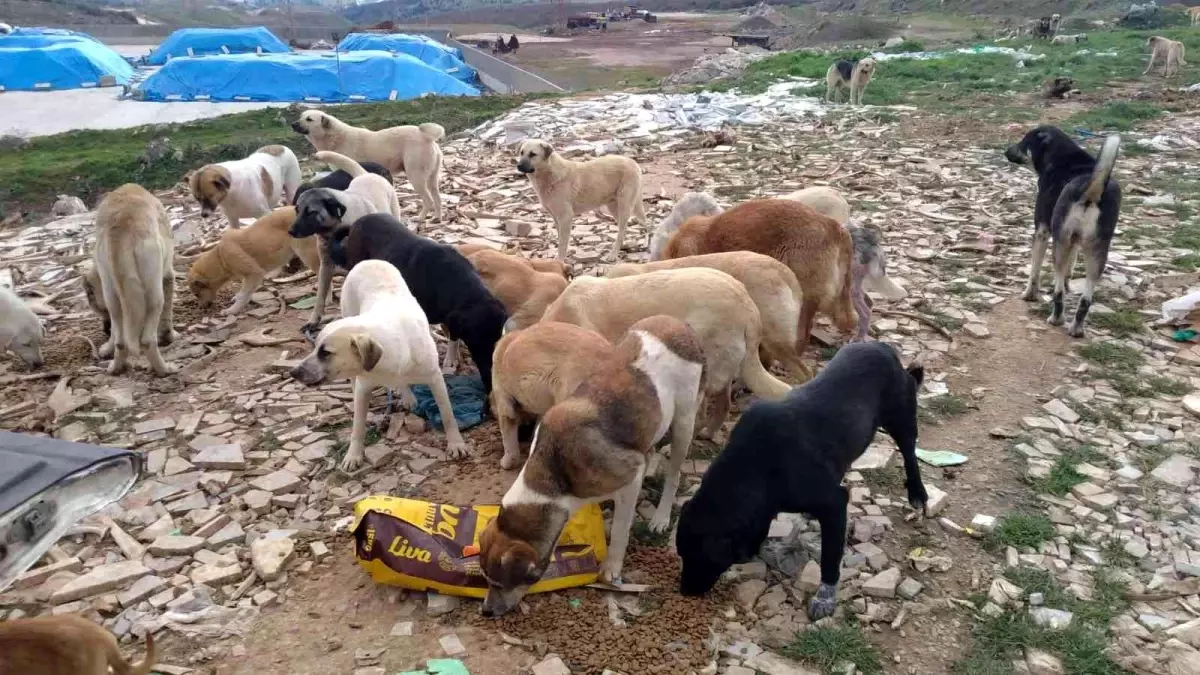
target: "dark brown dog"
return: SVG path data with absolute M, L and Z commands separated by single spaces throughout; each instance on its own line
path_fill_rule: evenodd
M 62 615 L 22 619 L 0 622 L 0 672 L 4 675 L 108 675 L 110 666 L 114 675 L 147 675 L 151 672 L 156 656 L 152 633 L 146 633 L 146 659 L 134 666 L 121 655 L 116 638 L 102 627 L 78 615 Z
M 696 216 L 685 222 L 666 244 L 663 259 L 730 251 L 751 251 L 770 256 L 786 264 L 797 277 L 803 295 L 796 349 L 797 355 L 801 355 L 810 337 L 815 314 L 819 311 L 830 317 L 840 330 L 849 332 L 855 328 L 857 321 L 851 296 L 853 243 L 849 231 L 834 220 L 818 213 L 805 204 L 784 199 L 765 199 L 746 202 L 715 216 Z

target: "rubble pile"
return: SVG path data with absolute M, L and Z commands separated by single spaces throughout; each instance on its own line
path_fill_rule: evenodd
M 724 52 L 703 54 L 689 68 L 673 73 L 662 80 L 661 85 L 665 87 L 695 84 L 706 84 L 717 79 L 738 76 L 752 63 L 769 56 L 772 52 L 753 46 L 747 46 L 738 49 L 728 48 Z

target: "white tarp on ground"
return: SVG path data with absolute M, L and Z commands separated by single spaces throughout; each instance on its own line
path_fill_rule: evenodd
M 606 134 L 628 142 L 652 142 L 656 137 L 680 135 L 688 131 L 712 131 L 728 125 L 764 125 L 780 119 L 824 115 L 829 107 L 820 99 L 793 94 L 796 89 L 817 84 L 816 80 L 794 79 L 773 85 L 761 94 L 745 95 L 734 92 L 711 92 L 672 94 L 613 94 L 597 98 L 530 103 L 472 130 L 474 136 L 501 146 L 514 144 L 528 138 L 587 138 Z
M 988 45 L 984 45 L 967 48 L 961 48 L 951 51 L 894 53 L 874 52 L 871 57 L 878 61 L 886 61 L 898 59 L 906 59 L 927 60 L 944 58 L 951 54 L 1007 54 L 1020 61 L 1038 60 L 1045 58 L 1045 54 L 1038 54 L 1006 47 L 1000 47 Z

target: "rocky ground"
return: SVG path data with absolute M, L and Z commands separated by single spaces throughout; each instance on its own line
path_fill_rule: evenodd
M 906 508 L 899 461 L 883 435 L 850 474 L 851 529 L 837 617 L 811 626 L 803 610 L 816 582 L 817 527 L 798 515 L 781 515 L 760 560 L 737 568 L 709 599 L 683 599 L 675 591 L 677 564 L 670 541 L 637 529 L 625 580 L 651 587 L 640 594 L 581 589 L 528 597 L 521 611 L 498 622 L 479 618 L 475 602 L 378 586 L 355 563 L 347 527 L 356 501 L 369 494 L 406 495 L 457 504 L 496 503 L 516 474 L 498 470 L 500 443 L 494 422 L 467 431 L 474 457 L 453 463 L 442 456 L 443 436 L 409 413 L 382 419 L 383 393 L 376 398 L 369 471 L 348 477 L 334 469 L 349 435 L 349 382 L 309 390 L 288 380 L 284 370 L 308 348 L 299 332 L 314 282 L 308 275 L 277 279 L 260 292 L 247 315 L 233 320 L 199 310 L 180 283 L 175 318 L 183 337 L 166 355 L 184 368 L 172 378 L 109 377 L 89 353 L 103 335 L 84 303 L 74 267 L 88 252 L 92 213 L 0 233 L 0 281 L 33 296 L 49 327 L 46 373 L 29 373 L 10 357 L 0 361 L 0 428 L 135 449 L 146 457 L 147 475 L 120 503 L 81 523 L 0 598 L 0 618 L 77 611 L 98 619 L 131 646 L 142 630 L 162 631 L 162 673 L 333 673 L 456 672 L 427 659 L 459 659 L 472 673 L 839 673 L 1056 672 L 1200 673 L 1200 393 L 1200 350 L 1159 321 L 1159 305 L 1200 282 L 1194 270 L 1200 226 L 1196 219 L 1199 117 L 1167 116 L 1127 136 L 1117 175 L 1127 189 L 1122 221 L 1086 340 L 1072 340 L 1045 323 L 1046 305 L 1022 302 L 1035 177 L 1006 163 L 998 149 L 1021 131 L 994 127 L 968 143 L 909 113 L 801 114 L 799 106 L 759 106 L 767 124 L 738 126 L 732 144 L 703 148 L 706 136 L 664 126 L 639 98 L 614 123 L 610 100 L 537 103 L 446 145 L 447 224 L 425 230 L 444 242 L 483 241 L 550 257 L 554 236 L 526 181 L 514 172 L 502 143 L 535 128 L 569 154 L 616 150 L 637 157 L 646 173 L 645 196 L 654 223 L 686 189 L 707 189 L 727 203 L 825 183 L 845 191 L 856 219 L 884 233 L 891 275 L 910 292 L 900 304 L 876 302 L 873 335 L 926 364 L 920 446 L 968 456 L 961 467 L 921 466 L 931 495 L 930 518 L 920 520 Z M 178 189 L 162 194 L 175 223 L 178 271 L 218 234 Z M 608 218 L 579 219 L 572 240 L 576 275 L 600 272 L 615 229 Z M 697 443 L 679 499 L 694 488 L 719 444 Z M 825 362 L 841 340 L 825 324 L 808 359 Z M 625 258 L 644 259 L 647 230 L 634 226 Z

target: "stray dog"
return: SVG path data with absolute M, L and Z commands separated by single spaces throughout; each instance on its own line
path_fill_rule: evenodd
M 904 369 L 894 348 L 879 342 L 847 345 L 841 349 L 816 378 L 797 388 L 783 401 L 753 403 L 742 415 L 723 450 L 705 474 L 696 495 L 682 506 L 675 544 L 682 561 L 680 588 L 682 595 L 704 595 L 731 565 L 749 561 L 765 542 L 771 522 L 781 512 L 808 514 L 819 521 L 821 536 L 821 583 L 809 606 L 808 615 L 814 620 L 832 615 L 836 608 L 836 593 L 846 536 L 848 491 L 841 483 L 852 463 L 863 454 L 880 428 L 894 439 L 903 457 L 909 504 L 922 513 L 928 499 L 916 458 L 917 420 L 917 393 L 924 376 L 920 364 Z
M 730 275 L 715 269 L 686 268 L 651 272 L 615 279 L 577 277 L 543 315 L 543 320 L 571 323 L 595 331 L 610 341 L 617 341 L 636 321 L 661 314 L 675 317 L 687 323 L 700 341 L 706 364 L 706 396 L 713 406 L 702 434 L 711 438 L 725 421 L 730 405 L 732 381 L 739 376 L 753 393 L 766 398 L 781 399 L 790 389 L 790 385 L 776 378 L 763 367 L 759 352 L 763 331 L 760 313 L 745 287 Z
M 10 289 L 0 285 L 0 355 L 10 350 L 29 366 L 35 368 L 41 367 L 44 363 L 41 346 L 45 336 L 45 327 L 26 303 Z
M 1088 41 L 1087 34 L 1076 34 L 1074 35 L 1056 35 L 1052 38 L 1051 43 L 1057 45 L 1075 44 Z
M 518 146 L 516 166 L 519 172 L 528 175 L 541 205 L 550 213 L 558 232 L 558 261 L 566 262 L 572 222 L 576 215 L 604 207 L 613 215 L 617 223 L 617 234 L 612 256 L 615 261 L 621 250 L 627 222 L 632 215 L 644 224 L 646 220 L 641 191 L 641 169 L 633 159 L 616 155 L 607 155 L 584 162 L 578 162 L 564 158 L 548 142 L 541 140 L 525 140 Z
M 644 264 L 623 263 L 612 266 L 605 275 L 609 278 L 619 278 L 661 270 L 697 267 L 715 269 L 730 275 L 744 286 L 758 310 L 762 326 L 762 337 L 760 357 L 765 365 L 773 358 L 797 376 L 808 380 L 812 373 L 797 355 L 800 350 L 797 341 L 800 309 L 803 299 L 800 287 L 794 274 L 787 266 L 771 257 L 747 251 L 733 251 L 658 261 Z
M 116 638 L 102 627 L 79 615 L 65 615 L 15 619 L 0 622 L 0 673 L 7 675 L 108 675 L 110 666 L 114 675 L 150 675 L 156 660 L 156 652 L 152 632 L 145 632 L 146 658 L 135 666 L 122 656 Z
M 502 334 L 507 317 L 504 306 L 487 288 L 469 261 L 451 246 L 442 244 L 409 231 L 401 222 L 386 214 L 373 214 L 359 219 L 352 227 L 339 229 L 330 242 L 330 254 L 335 263 L 349 270 L 366 259 L 386 260 L 399 269 L 430 324 L 444 324 L 449 340 L 443 369 L 449 369 L 458 356 L 456 340 L 463 340 L 478 369 L 486 392 L 491 392 L 493 351 Z
M 497 251 L 484 249 L 469 255 L 467 259 L 477 271 L 488 290 L 502 302 L 509 316 L 505 330 L 518 330 L 538 322 L 547 307 L 567 288 L 568 283 L 565 277 L 556 272 L 539 272 L 526 260 Z
M 848 101 L 850 105 L 863 105 L 863 95 L 877 68 L 876 60 L 870 57 L 866 57 L 857 61 L 841 60 L 835 61 L 829 68 L 826 75 L 827 89 L 826 98 L 828 102 L 834 102 L 834 95 L 844 87 L 848 88 Z
M 285 146 L 272 145 L 261 148 L 245 159 L 207 165 L 187 176 L 191 194 L 200 204 L 202 217 L 208 218 L 219 206 L 233 228 L 239 228 L 241 218 L 258 218 L 268 213 L 296 192 L 301 183 L 301 173 L 298 161 L 293 152 Z
M 1115 134 L 1106 138 L 1099 157 L 1095 159 L 1055 126 L 1043 125 L 1030 130 L 1020 142 L 1009 147 L 1004 155 L 1009 161 L 1018 164 L 1031 164 L 1038 177 L 1038 192 L 1035 204 L 1030 280 L 1023 297 L 1028 301 L 1037 301 L 1039 275 L 1048 242 L 1053 241 L 1052 259 L 1054 264 L 1055 282 L 1051 313 L 1047 320 L 1051 325 L 1063 325 L 1064 296 L 1077 253 L 1082 250 L 1085 257 L 1086 275 L 1084 289 L 1072 324 L 1067 333 L 1073 337 L 1082 337 L 1094 290 L 1103 272 L 1119 214 L 1122 194 L 1119 182 L 1110 179 L 1118 153 L 1120 137 Z
M 354 471 L 364 460 L 366 424 L 372 390 L 379 385 L 400 391 L 403 403 L 411 409 L 416 399 L 408 387 L 413 384 L 424 384 L 430 387 L 442 418 L 447 441 L 447 455 L 452 459 L 464 458 L 469 450 L 459 431 L 443 376 L 439 369 L 436 345 L 430 333 L 428 321 L 401 274 L 392 264 L 381 260 L 368 260 L 354 266 L 346 276 L 341 298 L 342 318 L 330 323 L 319 334 L 313 351 L 289 373 L 293 379 L 310 386 L 331 380 L 354 379 L 354 416 L 350 445 L 340 465 L 343 471 Z
M 1190 25 L 1193 26 L 1200 24 L 1200 6 L 1195 6 L 1187 8 L 1187 12 L 1190 17 Z
M 809 339 L 816 313 L 820 311 L 831 317 L 840 330 L 850 332 L 857 324 L 852 296 L 853 244 L 850 232 L 832 219 L 818 213 L 806 205 L 783 199 L 766 199 L 745 202 L 714 217 L 695 217 L 684 223 L 667 244 L 663 256 L 668 259 L 717 252 L 745 250 L 771 256 L 788 266 L 797 277 L 803 296 L 797 343 L 797 356 L 801 355 Z
M 854 306 L 859 318 L 858 329 L 852 341 L 861 341 L 866 339 L 870 327 L 871 307 L 864 291 L 869 289 L 878 293 L 888 300 L 897 301 L 907 297 L 907 291 L 891 280 L 887 275 L 886 260 L 877 231 L 850 223 L 847 227 L 851 234 L 854 250 L 854 255 L 852 267 L 851 296 Z
M 566 265 L 556 259 L 532 258 L 527 258 L 516 252 L 510 256 L 526 264 L 539 272 L 556 274 L 568 280 L 569 274 Z M 481 244 L 464 243 L 455 245 L 456 250 L 469 259 L 474 254 L 480 251 L 496 251 L 497 249 Z
M 690 446 L 704 373 L 704 356 L 698 339 L 686 324 L 667 316 L 653 316 L 636 322 L 576 392 L 547 411 L 535 431 L 529 459 L 502 500 L 500 511 L 480 535 L 480 568 L 489 586 L 481 611 L 484 616 L 499 616 L 513 609 L 548 567 L 554 546 L 571 515 L 585 504 L 614 499 L 614 506 L 609 551 L 599 570 L 600 581 L 610 584 L 619 580 L 649 455 L 658 441 L 670 431 L 670 466 L 659 504 L 650 525 L 655 532 L 668 529 L 680 468 Z
M 708 193 L 688 192 L 675 205 L 668 217 L 661 221 L 653 233 L 649 247 L 651 261 L 662 260 L 662 253 L 668 240 L 681 225 L 693 216 L 715 216 L 725 211 Z M 849 219 L 849 205 L 837 190 L 824 186 L 815 186 L 796 191 L 780 198 L 806 204 L 814 210 L 843 224 Z
M 505 334 L 497 344 L 494 354 L 491 405 L 498 422 L 504 451 L 500 466 L 507 471 L 516 468 L 521 458 L 518 430 L 521 423 L 543 415 L 554 405 L 570 397 L 614 351 L 612 345 L 598 333 L 567 323 L 542 321 L 526 329 Z
M 160 200 L 137 184 L 125 184 L 107 195 L 98 207 L 96 218 L 96 243 L 94 253 L 94 274 L 84 275 L 89 303 L 109 328 L 110 338 L 98 349 L 100 358 L 114 357 L 108 371 L 113 376 L 126 371 L 128 358 L 144 350 L 155 374 L 161 377 L 177 372 L 178 368 L 164 361 L 158 346 L 170 344 L 179 336 L 173 328 L 174 273 L 173 268 L 174 244 L 168 215 Z
M 189 269 L 187 277 L 189 288 L 201 307 L 208 308 L 213 304 L 220 289 L 231 279 L 240 279 L 241 288 L 232 305 L 222 311 L 223 315 L 236 315 L 244 311 L 252 296 L 261 286 L 270 273 L 281 268 L 295 256 L 300 258 L 306 267 L 319 273 L 322 264 L 318 237 L 293 238 L 288 233 L 296 218 L 296 209 L 290 205 L 274 210 L 245 229 L 224 231 L 215 247 L 201 254 Z
M 319 269 L 316 301 L 304 330 L 315 330 L 320 324 L 329 295 L 336 266 L 328 255 L 328 239 L 339 226 L 352 224 L 365 215 L 376 213 L 387 213 L 399 219 L 400 209 L 394 187 L 390 181 L 378 175 L 369 173 L 353 160 L 338 153 L 324 151 L 316 153 L 315 157 L 349 174 L 353 178 L 345 191 L 326 188 L 314 188 L 304 192 L 296 204 L 296 218 L 288 233 L 295 238 L 304 238 L 316 235 L 321 238 L 321 259 Z
M 1059 98 L 1067 98 L 1070 92 L 1074 90 L 1075 86 L 1073 79 L 1060 76 L 1052 78 L 1046 80 L 1043 84 L 1042 94 L 1044 98 L 1050 99 Z
M 444 127 L 434 123 L 424 123 L 418 126 L 404 125 L 375 131 L 349 125 L 322 111 L 310 110 L 305 112 L 291 126 L 294 131 L 306 136 L 317 151 L 332 151 L 361 162 L 375 162 L 385 167 L 393 174 L 404 173 L 422 201 L 421 218 L 431 216 L 438 221 L 442 220 L 442 205 L 438 187 L 442 165 L 442 152 L 437 142 L 445 135 Z
M 1157 61 L 1161 60 L 1163 64 L 1163 77 L 1172 77 L 1178 74 L 1180 66 L 1187 65 L 1185 59 L 1185 48 L 1182 42 L 1172 40 L 1159 36 L 1154 36 L 1147 39 L 1147 45 L 1152 49 L 1151 58 L 1147 68 L 1142 75 L 1149 74 Z
M 337 169 L 319 178 L 301 183 L 291 200 L 291 204 L 295 204 L 302 193 L 310 189 L 317 188 L 326 188 L 338 190 L 347 190 L 354 177 L 351 173 L 341 169 Z M 393 183 L 393 177 L 390 171 L 382 165 L 375 162 L 366 161 L 359 164 L 367 172 L 384 177 L 389 184 Z

